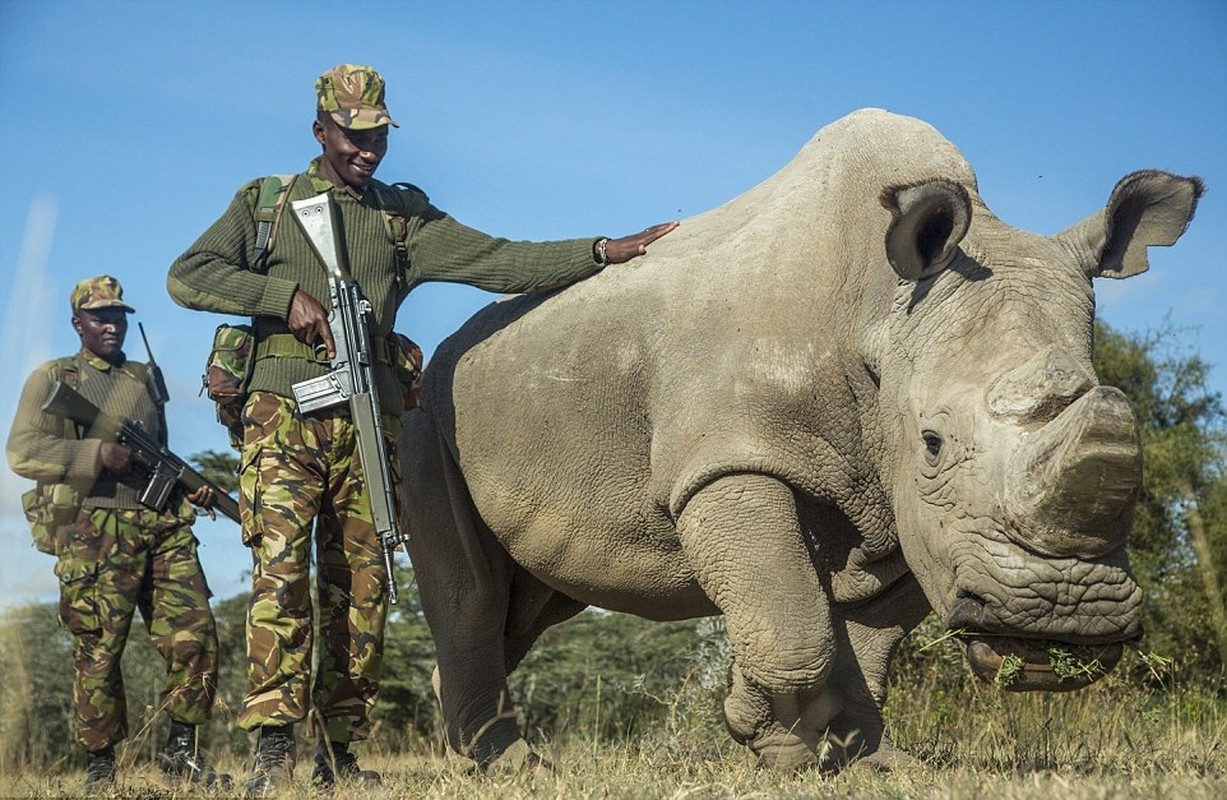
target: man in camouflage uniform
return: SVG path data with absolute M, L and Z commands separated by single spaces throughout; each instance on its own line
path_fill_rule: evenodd
M 208 599 L 210 594 L 197 557 L 197 543 L 190 526 L 195 517 L 191 502 L 210 510 L 216 497 L 208 486 L 187 497 L 178 489 L 164 512 L 149 511 L 137 500 L 143 483 L 130 471 L 130 450 L 117 442 L 82 437 L 75 425 L 41 410 L 55 381 L 65 382 L 109 415 L 139 422 L 153 437 L 165 443 L 164 416 L 151 391 L 149 367 L 126 359 L 122 349 L 132 308 L 124 302 L 120 283 L 108 274 L 78 282 L 71 295 L 72 323 L 83 344 L 78 354 L 44 363 L 27 380 L 6 446 L 11 469 L 38 484 L 24 499 L 41 549 L 58 555 L 55 571 L 60 583 L 60 621 L 73 636 L 74 670 L 73 710 L 77 741 L 88 753 L 86 789 L 102 790 L 115 780 L 115 745 L 128 734 L 121 659 L 135 610 L 139 608 L 147 631 L 166 664 L 167 678 L 161 706 L 170 716 L 170 731 L 160 764 L 168 778 L 211 783 L 222 777 L 203 767 L 197 749 L 196 726 L 210 719 L 216 688 L 218 639 Z
M 244 184 L 224 214 L 171 267 L 167 287 L 177 303 L 191 308 L 252 317 L 255 357 L 243 419 L 240 469 L 242 534 L 256 557 L 248 619 L 249 687 L 239 719 L 240 728 L 261 731 L 247 793 L 260 794 L 293 767 L 294 724 L 309 717 L 322 721 L 312 781 L 328 786 L 340 779 L 378 780 L 377 773 L 360 770 L 349 745 L 366 738 L 380 677 L 387 604 L 386 575 L 348 407 L 338 406 L 301 415 L 293 398 L 292 385 L 325 374 L 328 366 L 311 348 L 320 343 L 331 358 L 335 350 L 323 305 L 329 296 L 325 271 L 302 231 L 287 218 L 272 233 L 275 246 L 268 247 L 269 231 L 261 221 L 271 177 Z M 372 177 L 387 150 L 389 126 L 396 126 L 386 107 L 384 79 L 372 68 L 345 64 L 327 71 L 316 81 L 317 109 L 312 131 L 323 153 L 289 183 L 287 202 L 329 192 L 340 214 L 350 270 L 372 305 L 376 384 L 391 461 L 408 388 L 397 378 L 389 339 L 398 307 L 412 288 L 428 280 L 458 281 L 496 292 L 525 292 L 561 286 L 643 253 L 648 244 L 676 227 L 671 222 L 622 239 L 588 238 L 549 242 L 511 242 L 468 228 L 433 206 L 416 186 L 383 184 Z M 309 568 L 314 523 L 323 654 L 309 699 L 312 638 Z

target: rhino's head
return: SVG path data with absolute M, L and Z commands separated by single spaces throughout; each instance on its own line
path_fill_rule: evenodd
M 1012 689 L 1070 689 L 1087 684 L 1116 663 L 1122 643 L 1140 636 L 1140 590 L 1130 574 L 1125 545 L 1141 483 L 1142 457 L 1136 419 L 1122 391 L 1099 385 L 1090 363 L 1094 308 L 1091 277 L 1129 277 L 1147 269 L 1147 246 L 1172 244 L 1187 226 L 1202 190 L 1201 181 L 1148 170 L 1129 175 L 1116 186 L 1107 208 L 1053 238 L 1038 236 L 1005 226 L 960 184 L 938 181 L 889 190 L 881 198 L 893 216 L 886 238 L 887 257 L 901 279 L 880 355 L 881 407 L 901 549 L 935 610 L 964 639 L 973 669 L 984 678 L 1001 675 Z

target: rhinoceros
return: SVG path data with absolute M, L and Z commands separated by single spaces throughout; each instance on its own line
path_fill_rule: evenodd
M 964 641 L 972 670 L 989 678 L 1011 662 L 1016 689 L 1076 689 L 1097 674 L 1061 675 L 1047 654 L 1052 648 L 1086 647 L 1106 667 L 1140 634 L 1140 594 L 1124 550 L 1142 475 L 1138 426 L 1123 392 L 1098 384 L 1091 362 L 1095 277 L 1126 278 L 1148 269 L 1148 245 L 1172 245 L 1188 226 L 1203 188 L 1201 180 L 1148 169 L 1127 175 L 1114 187 L 1106 207 L 1053 237 L 1029 233 L 999 221 L 980 198 L 974 172 L 955 146 L 922 120 L 865 108 L 822 128 L 782 170 L 723 206 L 686 220 L 645 256 L 555 292 L 502 299 L 481 310 L 438 348 L 424 374 L 422 408 L 407 415 L 399 444 L 410 552 L 437 652 L 436 683 L 449 745 L 483 765 L 534 757 L 517 725 L 506 679 L 544 629 L 593 606 L 661 621 L 724 614 L 733 654 L 724 714 L 731 735 L 768 763 L 837 769 L 858 757 L 890 764 L 905 758 L 885 738 L 882 714 L 889 664 L 902 638 L 932 611 Z

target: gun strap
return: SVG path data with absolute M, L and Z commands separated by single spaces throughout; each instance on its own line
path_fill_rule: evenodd
M 409 253 L 407 244 L 409 231 L 408 214 L 403 192 L 412 191 L 425 196 L 421 189 L 410 183 L 398 182 L 387 186 L 372 184 L 375 204 L 383 216 L 386 236 L 395 249 L 395 265 L 398 284 L 404 289 L 408 286 Z M 254 217 L 256 224 L 256 239 L 252 262 L 261 269 L 275 243 L 277 227 L 297 175 L 284 175 L 278 174 L 262 178 Z

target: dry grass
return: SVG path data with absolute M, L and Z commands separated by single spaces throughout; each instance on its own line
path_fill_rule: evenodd
M 364 765 L 382 770 L 386 782 L 376 790 L 346 789 L 338 797 L 470 798 L 477 800 L 520 798 L 695 798 L 959 798 L 1025 800 L 1046 797 L 1074 800 L 1162 797 L 1205 800 L 1227 796 L 1227 782 L 1220 767 L 1213 775 L 1152 764 L 1131 774 L 1080 774 L 1064 769 L 1008 772 L 972 767 L 942 768 L 922 764 L 889 774 L 853 769 L 832 778 L 812 773 L 783 774 L 758 768 L 743 754 L 719 757 L 611 746 L 594 749 L 576 745 L 556 753 L 560 764 L 553 771 L 538 769 L 515 774 L 476 776 L 457 760 L 417 755 L 366 758 Z M 82 777 L 77 773 L 51 777 L 7 776 L 0 778 L 0 796 L 43 798 L 79 794 Z M 154 800 L 224 794 L 168 789 L 150 766 L 124 771 L 121 785 L 108 796 Z M 305 800 L 321 796 L 306 787 L 309 763 L 297 769 L 294 782 L 275 796 Z M 223 762 L 222 766 L 243 777 L 243 764 Z M 241 794 L 241 779 L 231 794 Z
M 477 800 L 520 798 L 837 798 L 965 798 L 977 800 L 1092 800 L 1122 797 L 1204 799 L 1227 797 L 1227 700 L 1221 686 L 1181 685 L 1169 676 L 1156 674 L 1167 690 L 1155 694 L 1129 684 L 1150 662 L 1126 664 L 1097 684 L 1072 694 L 1013 694 L 970 679 L 956 646 L 925 648 L 921 660 L 902 661 L 886 711 L 887 728 L 895 743 L 916 762 L 888 774 L 855 767 L 833 777 L 812 772 L 788 773 L 759 768 L 747 751 L 728 739 L 719 716 L 719 691 L 693 680 L 659 702 L 664 717 L 648 736 L 620 741 L 594 739 L 593 728 L 533 733 L 539 750 L 555 767 L 480 776 L 468 764 L 422 742 L 409 753 L 380 752 L 374 743 L 359 753 L 364 767 L 382 772 L 386 783 L 377 789 L 345 789 L 335 797 L 471 798 Z M 39 732 L 21 712 L 28 699 L 19 690 L 25 656 L 13 631 L 0 631 L 0 714 L 0 797 L 52 798 L 81 794 L 83 771 L 53 761 L 48 769 L 33 771 L 16 758 L 18 740 Z M 120 783 L 108 796 L 149 800 L 241 794 L 248 764 L 237 757 L 222 757 L 216 765 L 237 779 L 231 793 L 212 793 L 167 787 L 148 758 L 160 744 L 147 727 L 137 729 L 121 751 Z M 320 799 L 307 785 L 311 764 L 305 747 L 294 780 L 276 796 L 301 800 Z
M 953 699 L 929 687 L 896 699 L 889 708 L 894 739 L 918 759 L 915 764 L 888 774 L 857 767 L 830 778 L 813 772 L 785 773 L 758 768 L 748 753 L 711 727 L 709 714 L 676 717 L 655 736 L 631 742 L 595 742 L 581 734 L 539 747 L 555 767 L 483 776 L 474 774 L 466 761 L 422 750 L 408 754 L 363 753 L 363 766 L 383 772 L 386 783 L 377 790 L 347 789 L 337 797 L 472 798 L 476 800 L 519 798 L 839 798 L 959 798 L 1019 800 L 1047 797 L 1075 800 L 1127 797 L 1221 798 L 1227 796 L 1227 720 L 1222 703 L 1199 692 L 1174 690 L 1156 703 L 1111 684 L 1068 695 L 1009 695 L 984 687 Z M 43 798 L 78 793 L 83 774 L 77 771 L 56 775 L 0 775 L 0 796 Z M 209 794 L 167 788 L 152 765 L 125 765 L 114 797 L 169 799 Z M 306 786 L 311 764 L 304 754 L 294 778 L 277 796 L 303 799 L 320 797 Z M 233 758 L 217 764 L 237 777 L 234 795 L 240 795 L 247 765 Z

